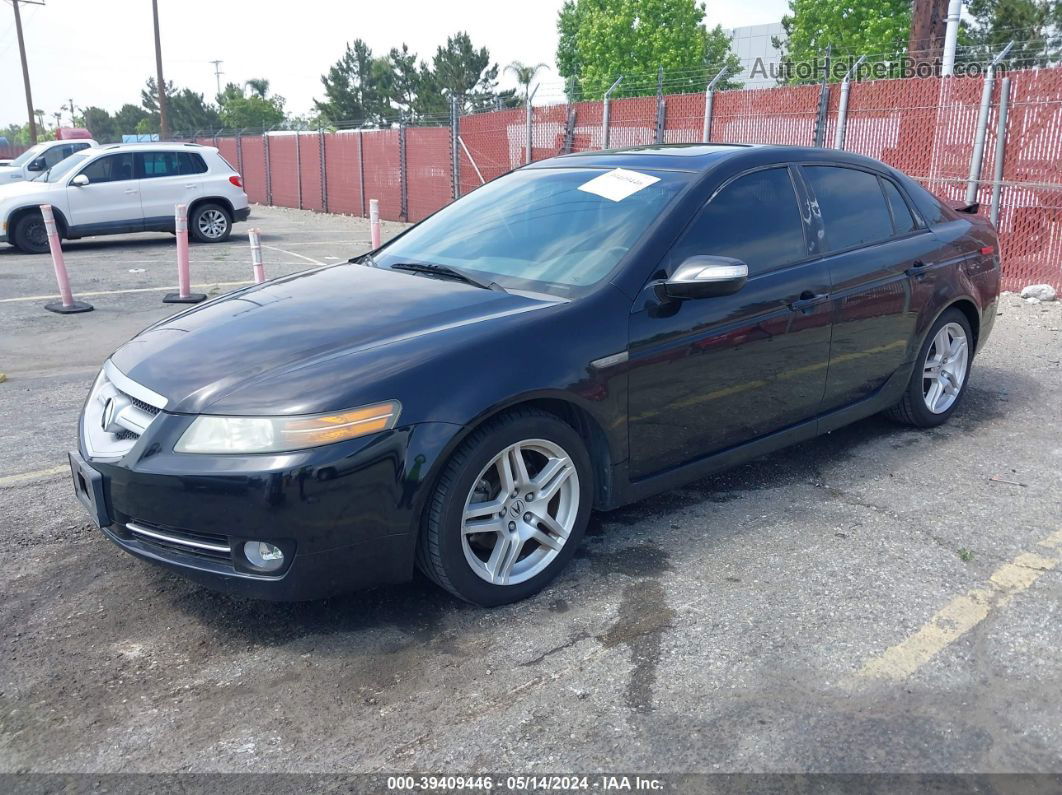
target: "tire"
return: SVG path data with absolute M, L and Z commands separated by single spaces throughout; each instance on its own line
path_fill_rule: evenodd
M 968 320 L 963 312 L 953 308 L 945 311 L 932 326 L 920 350 L 908 385 L 902 399 L 885 414 L 899 423 L 922 428 L 936 427 L 944 423 L 958 407 L 965 393 L 973 357 L 973 334 Z M 939 348 L 946 346 L 947 356 L 942 358 Z
M 543 589 L 570 561 L 583 537 L 591 508 L 593 490 L 590 460 L 585 445 L 575 430 L 552 414 L 533 409 L 517 409 L 494 418 L 470 434 L 446 463 L 427 505 L 417 551 L 417 566 L 435 583 L 461 599 L 487 608 L 524 599 Z M 517 472 L 515 455 L 524 463 L 527 478 L 517 474 L 510 479 L 511 490 L 503 494 L 504 472 Z M 483 527 L 483 532 L 466 531 L 466 506 L 472 506 L 467 527 Z
M 204 203 L 195 208 L 188 220 L 190 234 L 193 240 L 200 243 L 214 243 L 223 242 L 229 238 L 232 230 L 232 219 L 228 210 L 219 204 L 211 203 Z
M 11 240 L 15 247 L 28 254 L 40 254 L 47 253 L 50 249 L 45 225 L 42 215 L 38 212 L 31 212 L 21 216 L 15 224 Z

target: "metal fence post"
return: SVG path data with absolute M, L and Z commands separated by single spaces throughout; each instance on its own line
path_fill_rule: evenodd
M 451 134 L 451 160 L 452 198 L 455 200 L 460 198 L 460 159 L 458 146 L 459 130 L 459 117 L 456 97 L 451 96 L 451 116 L 450 120 Z
M 994 81 L 994 69 L 1009 52 L 1013 46 L 1013 40 L 995 57 L 986 70 L 982 94 L 977 121 L 973 150 L 971 154 L 970 165 L 965 200 L 968 205 L 976 202 L 982 165 L 992 90 Z
M 235 134 L 236 157 L 237 161 L 237 169 L 239 173 L 246 183 L 246 174 L 244 170 L 243 155 L 241 130 L 237 130 Z
M 525 163 L 528 164 L 532 163 L 533 141 L 533 115 L 532 102 L 538 89 L 538 84 L 526 99 L 526 154 Z
M 826 51 L 824 75 L 821 84 L 815 130 L 814 146 L 819 147 L 824 146 L 825 140 L 830 88 L 829 79 L 831 60 L 832 45 L 828 45 Z
M 270 156 L 269 139 L 268 131 L 263 131 L 262 138 L 266 187 L 266 204 L 272 206 L 271 160 Z
M 398 134 L 399 154 L 400 184 L 400 216 L 402 221 L 408 221 L 408 179 L 406 133 L 406 121 L 404 112 L 400 117 Z
M 325 135 L 323 129 L 319 128 L 318 133 L 320 173 L 322 210 L 327 213 L 329 211 L 328 204 L 327 175 L 326 162 L 326 144 Z
M 302 164 L 301 149 L 301 130 L 295 130 L 296 154 L 296 175 L 298 190 L 298 208 L 302 210 L 304 205 L 303 198 Z
M 711 81 L 707 84 L 705 95 L 705 104 L 702 134 L 702 141 L 706 143 L 710 141 L 711 128 L 712 124 L 713 102 L 715 87 L 726 71 L 728 67 L 723 67 Z
M 363 130 L 359 130 L 357 139 L 358 143 L 358 162 L 359 174 L 360 196 L 360 208 L 362 217 L 366 216 L 366 195 L 365 176 L 364 159 Z
M 1004 166 L 1005 148 L 1009 106 L 1010 78 L 1004 76 L 1001 85 L 996 135 L 990 218 L 994 226 L 998 224 L 1000 209 L 1001 191 L 1004 172 Z
M 603 99 L 602 126 L 602 149 L 609 149 L 610 127 L 610 97 L 612 93 L 623 80 L 622 74 L 604 94 Z
M 858 75 L 858 68 L 865 61 L 865 56 L 860 56 L 846 73 L 842 81 L 835 135 L 834 148 L 839 149 L 844 149 L 846 126 L 847 111 L 851 86 L 851 77 L 854 71 Z
M 563 147 L 563 153 L 567 154 L 572 152 L 573 146 L 574 132 L 576 120 L 576 110 L 574 106 L 569 104 L 567 108 L 567 114 Z
M 663 93 L 663 71 L 662 66 L 658 67 L 657 106 L 655 136 L 655 142 L 659 144 L 664 142 L 664 133 L 666 106 L 666 102 Z

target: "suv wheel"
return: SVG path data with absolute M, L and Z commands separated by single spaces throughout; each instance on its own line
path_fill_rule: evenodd
M 26 253 L 35 254 L 47 253 L 50 249 L 46 227 L 42 215 L 38 212 L 32 212 L 22 216 L 15 224 L 11 240 L 14 246 Z
M 189 230 L 194 240 L 203 243 L 209 243 L 222 242 L 228 238 L 232 229 L 232 220 L 226 209 L 218 204 L 207 203 L 198 206 L 193 212 L 189 221 Z
M 958 406 L 964 394 L 972 361 L 973 333 L 966 317 L 959 309 L 949 309 L 940 316 L 930 330 L 916 360 L 916 364 L 906 391 L 901 401 L 886 413 L 889 417 L 901 423 L 918 427 L 933 427 L 944 423 Z
M 418 567 L 439 585 L 464 600 L 484 606 L 495 606 L 526 598 L 544 588 L 570 561 L 586 528 L 592 501 L 592 476 L 588 454 L 579 434 L 552 414 L 530 409 L 519 409 L 500 416 L 473 432 L 448 461 L 427 507 L 425 521 L 417 553 Z

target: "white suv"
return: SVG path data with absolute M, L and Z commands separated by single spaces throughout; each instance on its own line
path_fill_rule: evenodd
M 228 238 L 233 222 L 246 220 L 250 210 L 240 175 L 223 159 L 215 148 L 189 144 L 116 144 L 88 149 L 64 159 L 32 181 L 13 184 L 0 190 L 0 242 L 9 242 L 26 253 L 45 253 L 49 246 L 39 205 L 51 204 L 63 238 L 76 239 L 84 236 L 149 231 L 174 232 L 176 204 L 187 205 L 190 237 L 199 242 L 219 242 Z
M 68 139 L 43 142 L 33 146 L 12 160 L 0 161 L 0 186 L 9 184 L 13 181 L 29 180 L 33 179 L 65 158 L 79 151 L 99 145 L 93 139 Z

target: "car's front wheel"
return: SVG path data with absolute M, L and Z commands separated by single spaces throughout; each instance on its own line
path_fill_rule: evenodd
M 574 429 L 553 415 L 533 409 L 518 409 L 500 416 L 473 432 L 450 458 L 428 503 L 417 556 L 419 568 L 439 585 L 463 599 L 486 607 L 521 600 L 541 590 L 571 559 L 586 527 L 592 502 L 592 474 L 586 446 Z
M 38 212 L 32 212 L 23 215 L 15 222 L 11 240 L 15 247 L 26 253 L 37 254 L 47 253 L 49 249 L 48 235 L 43 216 Z
M 907 389 L 901 401 L 887 412 L 891 418 L 902 423 L 919 427 L 933 427 L 944 423 L 955 410 L 963 397 L 972 361 L 974 337 L 968 320 L 963 312 L 953 308 L 944 312 L 932 326 L 921 348 Z
M 232 223 L 231 217 L 225 208 L 217 204 L 209 203 L 196 207 L 189 220 L 189 230 L 194 240 L 201 243 L 212 243 L 225 241 L 231 235 Z

